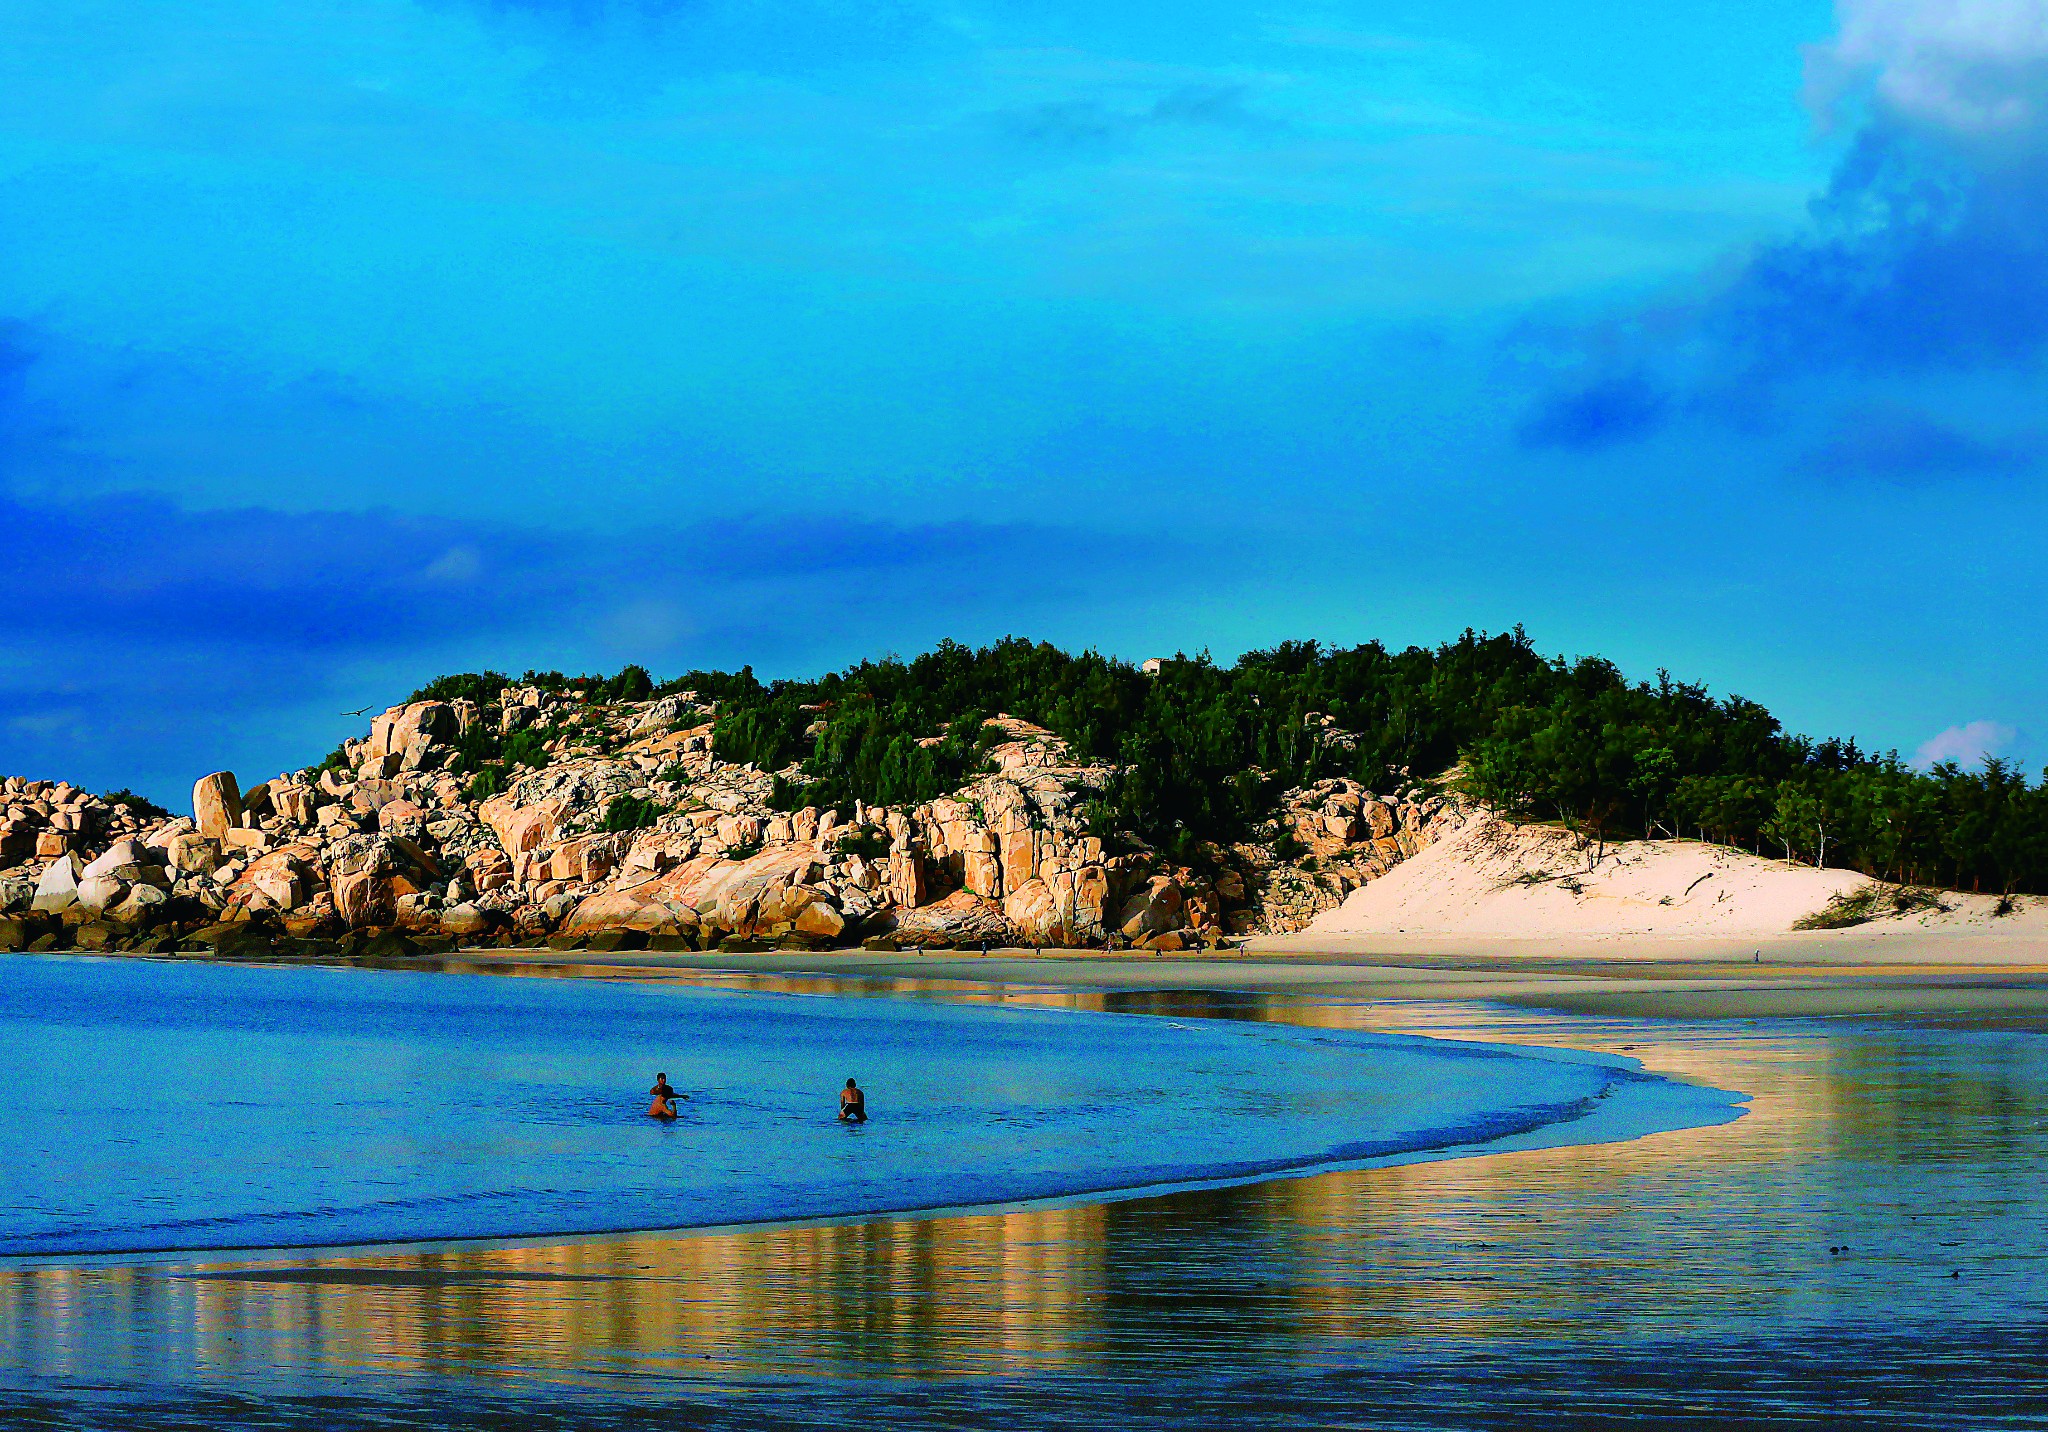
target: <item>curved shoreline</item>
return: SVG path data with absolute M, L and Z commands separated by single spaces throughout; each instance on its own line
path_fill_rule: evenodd
M 779 1209 L 758 1218 L 542 1222 L 483 1233 L 437 1230 L 391 1238 L 257 1237 L 214 1243 L 147 1237 L 100 1247 L 73 1232 L 24 1236 L 20 1242 L 44 1244 L 0 1252 L 0 1267 L 176 1258 L 260 1257 L 375 1248 L 525 1244 L 648 1233 L 690 1233 L 906 1217 L 916 1218 L 998 1208 L 1064 1206 L 1126 1201 L 1195 1188 L 1217 1188 L 1406 1162 L 1476 1156 L 1520 1147 L 1603 1142 L 1725 1122 L 1741 1116 L 1743 1096 L 1645 1073 L 1636 1061 L 1560 1049 L 1547 1056 L 1525 1047 L 1380 1035 L 1360 1040 L 1359 1048 L 1388 1052 L 1412 1041 L 1432 1057 L 1531 1060 L 1601 1069 L 1598 1087 L 1584 1096 L 1551 1103 L 1477 1108 L 1464 1120 L 1338 1143 L 1312 1152 L 1227 1161 L 1204 1167 L 1136 1167 L 1099 1180 L 1084 1172 L 1073 1182 L 1011 1191 L 1000 1187 L 1005 1173 L 974 1170 L 964 1181 L 997 1183 L 986 1197 L 936 1199 L 929 1202 L 851 1198 L 811 1214 Z M 1634 1105 L 1638 1118 L 1619 1131 L 1607 1131 L 1611 1120 L 1578 1135 L 1567 1133 L 1602 1111 L 1621 1091 L 1666 1092 L 1676 1101 L 1654 1108 L 1637 1099 L 1611 1102 Z M 241 1216 L 239 1222 L 355 1217 L 376 1212 L 375 1205 Z M 533 1190 L 507 1189 L 454 1196 L 462 1204 L 531 1197 Z M 1222 1031 L 1235 1021 L 1203 1019 Z M 850 992 L 831 996 L 841 1004 L 853 998 Z
M 927 1218 L 1125 1201 L 1191 1190 L 1239 1187 L 1271 1180 L 1498 1151 L 1495 1146 L 1589 1118 L 1604 1092 L 1566 1105 L 1541 1106 L 1536 1117 L 1480 1139 L 1447 1137 L 1441 1142 L 1382 1141 L 1389 1146 L 1338 1149 L 1329 1156 L 1224 1167 L 1207 1176 L 1069 1188 L 1044 1194 L 959 1203 L 845 1208 L 809 1216 L 772 1216 L 741 1221 L 551 1228 L 476 1235 L 341 1242 L 259 1242 L 216 1245 L 175 1244 L 96 1250 L 0 1253 L 0 1267 L 68 1266 L 175 1257 L 212 1259 L 225 1255 L 331 1253 L 441 1247 L 513 1246 L 648 1234 L 691 1234 L 850 1224 L 879 1219 Z

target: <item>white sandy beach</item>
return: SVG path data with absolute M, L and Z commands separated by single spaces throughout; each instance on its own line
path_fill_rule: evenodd
M 1996 896 L 1941 892 L 1938 906 L 1887 914 L 1842 929 L 1798 930 L 1796 924 L 1875 884 L 1855 871 L 1820 870 L 1697 841 L 1634 841 L 1587 848 L 1565 831 L 1482 819 L 1401 864 L 1296 935 L 1256 938 L 1252 951 L 1350 956 L 1451 955 L 1654 961 L 1768 958 L 1814 963 L 2001 965 L 2048 963 L 2048 899 L 2019 896 L 2002 916 Z

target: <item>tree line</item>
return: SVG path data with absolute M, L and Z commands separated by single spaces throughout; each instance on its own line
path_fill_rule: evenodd
M 1464 793 L 1522 819 L 1556 820 L 1599 841 L 1625 836 L 1698 837 L 1788 859 L 1910 883 L 1989 891 L 2048 893 L 2048 785 L 1997 759 L 1967 770 L 1948 762 L 1923 772 L 1849 742 L 1790 735 L 1762 705 L 1670 678 L 1631 682 L 1608 660 L 1541 656 L 1521 628 L 1493 636 L 1469 631 L 1434 648 L 1287 642 L 1219 665 L 1206 654 L 1164 660 L 1155 675 L 1119 659 L 1011 637 L 980 649 L 949 641 L 911 660 L 871 660 L 809 680 L 760 681 L 751 670 L 690 672 L 658 685 L 638 666 L 609 678 L 528 672 L 523 681 L 620 701 L 690 689 L 718 708 L 713 747 L 722 759 L 802 775 L 775 788 L 784 805 L 916 804 L 956 790 L 982 768 L 1001 733 L 985 722 L 1002 712 L 1050 729 L 1082 756 L 1114 765 L 1118 772 L 1092 813 L 1104 835 L 1128 832 L 1179 858 L 1194 858 L 1202 845 L 1252 839 L 1286 789 L 1343 774 L 1381 791 L 1447 774 Z M 440 679 L 415 696 L 492 698 L 509 679 L 488 672 Z

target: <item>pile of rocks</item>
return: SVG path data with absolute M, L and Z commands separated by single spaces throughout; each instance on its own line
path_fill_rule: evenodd
M 776 808 L 777 775 L 721 761 L 712 752 L 712 710 L 687 692 L 644 703 L 590 704 L 569 693 L 524 687 L 488 703 L 423 701 L 390 708 L 324 768 L 286 772 L 244 790 L 231 772 L 213 772 L 195 783 L 192 816 L 144 822 L 128 809 L 62 786 L 8 779 L 0 877 L 0 948 L 285 949 L 377 954 L 510 943 L 685 948 L 765 944 L 1121 946 L 1168 950 L 1215 944 L 1227 935 L 1291 930 L 1463 822 L 1462 807 L 1417 789 L 1384 799 L 1345 779 L 1290 792 L 1262 843 L 1203 850 L 1198 867 L 1176 865 L 1130 839 L 1107 844 L 1086 813 L 1116 774 L 1110 766 L 1078 760 L 1053 733 L 1007 716 L 989 768 L 949 797 L 908 807 Z M 479 724 L 522 749 L 541 766 L 477 763 Z M 807 780 L 795 767 L 780 774 L 784 807 Z
M 1284 793 L 1276 818 L 1261 833 L 1265 843 L 1234 847 L 1237 865 L 1256 873 L 1248 901 L 1233 913 L 1232 928 L 1245 933 L 1287 933 L 1303 929 L 1318 915 L 1341 904 L 1345 897 L 1435 842 L 1462 828 L 1474 813 L 1467 802 L 1440 791 L 1417 787 L 1383 798 L 1353 780 L 1338 777 Z
M 146 818 L 132 806 L 107 800 L 64 783 L 9 777 L 0 782 L 0 870 L 54 858 L 71 851 L 99 848 L 145 829 Z

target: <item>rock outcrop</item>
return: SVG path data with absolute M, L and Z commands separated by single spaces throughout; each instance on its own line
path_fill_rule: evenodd
M 1091 828 L 1089 812 L 1115 779 L 1114 767 L 1079 759 L 1051 732 L 1006 716 L 986 767 L 948 797 L 899 807 L 804 804 L 807 779 L 797 767 L 776 774 L 722 761 L 712 752 L 713 709 L 688 692 L 637 703 L 589 704 L 570 693 L 525 687 L 490 702 L 420 701 L 389 708 L 324 767 L 285 772 L 242 789 L 233 772 L 213 772 L 194 784 L 194 816 L 154 820 L 66 785 L 9 778 L 0 787 L 0 947 L 235 948 L 386 955 L 479 944 L 610 942 L 696 948 L 774 942 L 821 946 L 882 939 L 909 948 L 1017 945 L 1181 949 L 1216 944 L 1227 936 L 1294 931 L 1464 822 L 1467 813 L 1450 798 L 1417 789 L 1382 796 L 1342 779 L 1287 793 L 1275 820 L 1244 845 L 1201 847 L 1185 864 Z M 493 739 L 514 735 L 538 766 L 474 760 L 478 723 Z

